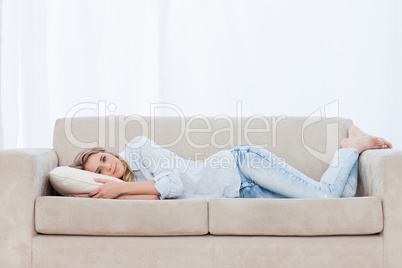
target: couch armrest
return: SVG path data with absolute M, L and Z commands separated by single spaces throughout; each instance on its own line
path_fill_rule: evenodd
M 51 149 L 15 149 L 13 150 L 4 150 L 0 151 L 0 242 L 0 258 L 2 267 L 31 267 L 32 238 L 36 234 L 34 226 L 34 203 L 37 197 L 46 193 L 49 188 L 48 172 L 57 166 L 58 160 L 56 153 Z
M 359 177 L 358 196 L 377 196 L 382 200 L 383 208 L 384 229 L 382 233 L 384 244 L 384 267 L 400 267 L 402 260 L 401 251 L 402 253 L 402 151 L 390 150 L 372 150 L 362 153 L 359 159 Z

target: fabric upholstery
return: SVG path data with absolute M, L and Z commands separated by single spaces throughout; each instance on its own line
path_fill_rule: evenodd
M 208 235 L 204 236 L 168 237 L 105 237 L 40 235 L 34 238 L 34 245 L 33 268 L 54 267 L 82 268 L 95 267 L 100 268 L 147 267 L 235 267 L 247 267 L 264 268 L 268 267 L 291 268 L 321 268 L 358 267 L 377 268 L 382 267 L 382 239 L 378 235 L 362 236 L 303 237 L 217 236 Z
M 34 229 L 34 200 L 41 195 L 50 194 L 48 179 L 48 172 L 57 165 L 57 158 L 55 152 L 50 149 L 17 149 L 13 150 L 6 150 L 0 151 L 0 168 L 1 172 L 0 181 L 0 267 L 19 267 L 23 268 L 30 267 L 31 263 L 31 257 L 32 238 L 36 233 Z
M 74 118 L 71 125 L 65 124 L 67 119 L 57 120 L 54 132 L 54 149 L 31 149 L 0 151 L 0 158 L 0 267 L 159 267 L 348 267 L 400 268 L 402 245 L 401 199 L 402 179 L 402 153 L 394 150 L 375 150 L 364 152 L 359 159 L 359 176 L 358 197 L 373 196 L 381 200 L 383 208 L 383 229 L 379 234 L 315 236 L 302 237 L 297 234 L 293 236 L 204 235 L 208 229 L 208 212 L 206 203 L 200 204 L 189 204 L 177 206 L 179 211 L 172 219 L 166 215 L 175 204 L 170 201 L 151 201 L 130 211 L 133 202 L 125 200 L 97 200 L 47 196 L 38 198 L 37 210 L 34 215 L 34 204 L 36 197 L 50 194 L 48 172 L 57 166 L 69 165 L 77 153 L 84 148 L 96 146 L 105 147 L 116 153 L 120 152 L 128 141 L 139 135 L 147 136 L 163 147 L 170 149 L 183 157 L 200 160 L 222 149 L 230 148 L 240 144 L 254 144 L 261 145 L 317 181 L 327 167 L 328 159 L 336 149 L 333 145 L 346 136 L 348 127 L 353 123 L 348 119 L 332 119 L 297 117 L 280 118 L 276 117 L 229 118 L 184 118 L 184 129 L 180 118 L 158 117 L 152 120 L 148 117 L 137 117 L 111 116 L 106 118 Z M 306 229 L 321 221 L 326 226 L 329 218 L 323 208 L 335 209 L 339 219 L 350 209 L 343 204 L 313 202 L 309 208 L 317 210 L 322 214 L 315 214 L 303 205 L 287 206 L 283 201 L 280 206 L 290 212 L 277 215 L 306 225 Z M 144 214 L 147 209 L 147 217 L 153 220 L 141 232 L 151 234 L 156 222 L 161 221 L 168 223 L 160 236 L 120 236 L 121 230 L 114 229 L 126 227 L 115 225 L 116 216 L 133 220 L 133 224 L 142 225 L 144 220 L 134 215 Z M 351 207 L 359 205 L 355 210 L 357 218 L 346 218 L 356 228 L 368 226 L 366 220 L 374 222 L 379 218 L 373 215 L 378 212 L 373 202 L 373 211 L 364 220 L 358 221 L 369 207 L 352 198 L 337 201 L 347 202 Z M 62 230 L 92 230 L 94 235 L 68 235 L 36 234 L 34 216 L 37 216 L 37 229 L 58 233 Z M 271 208 L 258 205 L 248 211 L 242 205 L 237 209 L 254 218 L 253 210 L 258 209 L 280 213 L 276 204 Z M 211 207 L 211 232 L 217 232 L 215 220 L 226 215 L 215 215 L 223 208 Z M 200 223 L 190 228 L 196 235 L 170 235 L 187 224 Z M 304 210 L 308 217 L 305 222 L 289 217 Z M 266 230 L 256 221 L 251 232 Z M 103 234 L 104 227 L 117 233 L 112 236 Z M 239 223 L 241 228 L 251 226 L 243 219 Z M 231 208 L 226 216 L 235 216 L 236 208 Z M 236 225 L 233 221 L 225 225 L 228 230 Z M 109 211 L 110 220 L 104 213 L 98 211 Z M 152 213 L 162 213 L 163 217 L 157 217 Z M 126 209 L 114 209 L 119 201 L 119 206 Z M 74 209 L 81 211 L 80 215 L 73 213 Z M 137 232 L 136 226 L 132 227 L 131 231 Z M 152 204 L 156 204 L 167 207 L 157 207 Z M 263 220 L 267 215 L 260 215 Z M 205 220 L 200 222 L 196 217 Z
M 318 180 L 326 169 L 341 139 L 346 137 L 348 127 L 352 125 L 352 120 L 343 118 L 328 119 L 317 117 L 265 117 L 259 116 L 238 118 L 234 117 L 219 118 L 215 117 L 190 117 L 186 118 L 172 117 L 157 117 L 153 119 L 149 117 L 132 116 L 128 117 L 120 116 L 111 116 L 107 117 L 82 117 L 62 119 L 57 120 L 54 131 L 54 148 L 59 158 L 59 165 L 63 166 L 71 164 L 75 156 L 85 148 L 98 146 L 104 147 L 115 153 L 121 152 L 129 141 L 137 136 L 145 136 L 151 139 L 164 148 L 171 150 L 186 159 L 196 159 L 201 160 L 223 149 L 229 149 L 241 144 L 253 144 L 262 146 L 275 154 L 297 169 L 314 179 Z
M 383 225 L 381 201 L 378 197 L 362 197 L 357 198 L 317 199 L 212 199 L 209 203 L 209 213 L 210 233 L 216 235 L 264 235 L 287 236 L 309 236 L 332 235 L 355 235 L 372 234 L 381 232 Z
M 374 150 L 365 152 L 360 156 L 359 169 L 360 169 L 358 195 L 368 195 L 377 196 L 381 199 L 383 204 L 384 228 L 382 234 L 384 241 L 384 267 L 401 267 L 402 263 L 401 253 L 402 251 L 402 189 L 402 152 L 393 150 Z
M 207 201 L 199 199 L 177 200 L 167 200 L 163 201 L 155 200 L 113 200 L 84 198 L 62 197 L 48 197 L 40 197 L 36 200 L 35 213 L 35 223 L 36 231 L 40 233 L 47 234 L 83 235 L 134 236 L 157 236 L 180 235 L 203 235 L 208 233 L 208 214 Z

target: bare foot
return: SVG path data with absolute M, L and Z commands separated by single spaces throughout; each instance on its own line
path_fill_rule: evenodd
M 361 136 L 368 136 L 368 134 L 364 133 L 359 127 L 355 126 L 351 126 L 348 130 L 348 138 L 355 138 Z
M 358 136 L 356 137 L 343 139 L 341 142 L 341 148 L 354 148 L 359 154 L 365 151 L 365 150 L 374 149 L 382 149 L 384 145 L 383 141 L 379 139 L 381 138 L 366 135 L 362 136 Z
M 359 127 L 355 126 L 351 126 L 348 130 L 348 138 L 354 138 L 366 136 L 373 138 L 375 138 L 377 137 L 371 136 L 362 131 Z M 379 148 L 370 148 L 373 149 L 383 149 L 392 148 L 392 144 L 388 141 L 383 138 L 379 137 L 378 139 L 384 144 Z

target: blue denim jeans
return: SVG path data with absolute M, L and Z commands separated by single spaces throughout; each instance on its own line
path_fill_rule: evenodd
M 241 179 L 240 193 L 240 197 L 245 198 L 325 198 L 348 197 L 355 196 L 357 184 L 358 164 L 358 154 L 355 149 L 347 148 L 337 150 L 328 168 L 321 178 L 319 182 L 309 177 L 287 164 L 270 152 L 258 146 L 242 145 L 232 149 L 231 151 L 235 158 Z

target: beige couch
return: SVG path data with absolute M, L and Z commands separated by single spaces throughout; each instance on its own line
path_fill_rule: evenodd
M 233 199 L 148 201 L 120 200 L 96 200 L 55 196 L 49 183 L 48 172 L 56 167 L 70 164 L 81 147 L 102 145 L 115 152 L 122 151 L 126 142 L 139 135 L 147 136 L 159 144 L 188 159 L 201 160 L 217 151 L 248 143 L 262 145 L 317 181 L 326 168 L 339 140 L 347 136 L 347 129 L 353 122 L 348 119 L 336 119 L 289 117 L 208 118 L 138 117 L 111 116 L 107 117 L 58 119 L 54 131 L 54 149 L 21 149 L 0 151 L 0 214 L 0 267 L 20 267 L 254 267 L 402 267 L 402 153 L 395 150 L 375 150 L 364 152 L 359 159 L 359 183 L 357 197 L 321 200 L 305 199 Z

